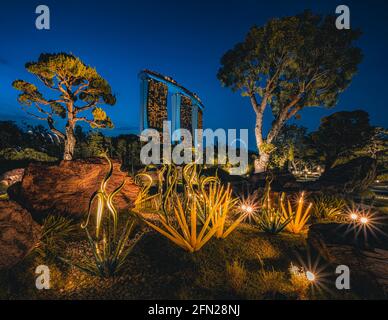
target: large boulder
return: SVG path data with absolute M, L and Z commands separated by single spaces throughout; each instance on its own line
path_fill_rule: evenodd
M 324 173 L 317 181 L 310 184 L 309 189 L 312 190 L 325 190 L 330 192 L 349 193 L 365 191 L 374 181 L 376 177 L 376 172 L 377 164 L 376 160 L 368 157 L 361 157 L 352 160 L 344 164 L 338 165 Z
M 49 214 L 67 215 L 76 218 L 80 218 L 86 213 L 90 198 L 94 192 L 98 190 L 102 181 L 106 174 L 109 168 L 106 160 L 101 158 L 95 158 L 84 160 L 63 161 L 58 165 L 36 164 L 30 164 L 27 168 L 21 183 L 13 188 L 9 191 L 10 197 L 23 205 L 26 209 L 30 211 L 34 218 L 40 220 Z M 126 210 L 131 208 L 138 193 L 139 189 L 134 183 L 132 178 L 126 173 L 120 170 L 120 163 L 117 161 L 113 161 L 113 174 L 107 185 L 107 191 L 110 192 L 116 188 L 125 180 L 126 184 L 119 194 L 114 198 L 114 204 L 118 210 Z
M 345 265 L 349 267 L 351 274 L 351 284 L 361 284 L 360 290 L 365 291 L 369 291 L 372 296 L 376 298 L 388 298 L 388 239 L 382 227 L 380 228 L 382 232 L 361 231 L 353 228 L 346 224 L 329 223 L 327 224 L 315 224 L 310 227 L 308 235 L 308 242 L 323 258 L 334 266 Z
M 39 240 L 41 232 L 41 227 L 34 221 L 29 213 L 18 204 L 12 201 L 0 201 L 0 269 L 7 269 L 13 266 L 22 260 L 35 246 Z

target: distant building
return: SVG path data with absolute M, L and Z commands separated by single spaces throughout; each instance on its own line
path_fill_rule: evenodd
M 161 131 L 163 130 L 163 121 L 171 121 L 171 128 L 172 132 L 178 129 L 189 129 L 193 135 L 196 128 L 203 129 L 203 113 L 204 107 L 198 96 L 177 83 L 174 79 L 149 70 L 144 70 L 139 73 L 139 78 L 141 82 L 140 107 L 140 130 L 151 128 Z

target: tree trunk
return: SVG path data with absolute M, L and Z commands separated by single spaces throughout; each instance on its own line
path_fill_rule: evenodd
M 256 159 L 254 165 L 255 169 L 255 173 L 259 173 L 266 172 L 270 158 L 270 156 L 268 153 L 260 152 L 260 154 L 259 159 Z
M 74 132 L 74 124 L 68 122 L 66 125 L 66 132 L 65 143 L 64 154 L 63 159 L 67 161 L 71 161 L 73 159 L 76 140 Z

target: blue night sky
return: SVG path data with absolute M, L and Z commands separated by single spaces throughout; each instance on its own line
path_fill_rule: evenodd
M 139 82 L 137 75 L 140 70 L 147 68 L 170 76 L 192 91 L 198 93 L 206 107 L 203 126 L 210 128 L 246 128 L 250 130 L 249 142 L 251 149 L 255 148 L 254 131 L 254 113 L 247 98 L 242 98 L 239 93 L 233 93 L 227 88 L 222 88 L 216 76 L 221 56 L 236 43 L 243 40 L 251 25 L 262 25 L 271 18 L 298 14 L 306 8 L 321 14 L 334 13 L 337 5 L 346 4 L 350 6 L 352 27 L 360 27 L 364 33 L 358 45 L 363 49 L 364 60 L 351 86 L 341 97 L 337 107 L 331 110 L 312 108 L 303 111 L 297 123 L 314 130 L 318 127 L 320 118 L 336 111 L 361 108 L 370 112 L 372 124 L 388 127 L 388 120 L 386 116 L 386 60 L 388 56 L 388 6 L 386 1 L 333 1 L 323 0 L 309 1 L 273 0 L 269 1 L 255 0 L 209 0 L 183 1 L 161 0 L 136 1 L 112 0 L 108 1 L 74 0 L 59 1 L 43 0 L 35 1 L 7 0 L 1 2 L 0 21 L 0 120 L 31 120 L 21 109 L 16 100 L 17 92 L 11 86 L 12 81 L 19 78 L 37 82 L 24 68 L 25 62 L 36 60 L 41 52 L 71 52 L 96 69 L 110 83 L 117 98 L 117 105 L 105 108 L 117 127 L 112 133 L 138 133 L 139 115 Z M 38 31 L 35 27 L 35 7 L 40 4 L 47 4 L 51 11 L 51 30 Z M 268 114 L 265 129 L 269 126 L 272 120 Z

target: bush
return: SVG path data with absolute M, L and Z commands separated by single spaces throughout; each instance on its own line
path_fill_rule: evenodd
M 54 162 L 58 160 L 57 158 L 53 157 L 50 156 L 45 153 L 34 150 L 35 149 L 28 148 L 20 150 L 19 151 L 13 148 L 7 148 L 0 151 L 0 159 L 5 160 L 17 161 L 24 160 L 36 161 L 45 162 Z
M 313 206 L 312 210 L 314 218 L 321 220 L 335 220 L 339 218 L 343 212 L 347 204 L 346 200 L 342 198 L 332 195 L 325 194 L 321 194 L 313 197 Z
M 50 215 L 43 221 L 42 234 L 41 238 L 38 245 L 35 250 L 42 258 L 50 260 L 57 258 L 65 247 L 67 242 L 72 234 L 76 229 L 74 222 L 70 219 L 65 217 L 60 216 Z

